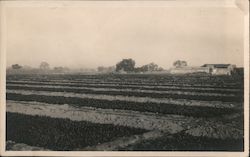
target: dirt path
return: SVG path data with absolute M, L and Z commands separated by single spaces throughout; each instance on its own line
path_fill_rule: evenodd
M 7 101 L 7 112 L 13 112 L 31 115 L 39 115 L 52 117 L 59 118 L 66 118 L 77 121 L 89 121 L 95 123 L 107 124 L 111 124 L 131 127 L 147 129 L 148 130 L 163 130 L 171 133 L 175 133 L 184 129 L 178 123 L 189 120 L 186 117 L 180 116 L 157 116 L 152 114 L 145 114 L 137 112 L 131 111 L 118 110 L 106 109 L 99 109 L 87 107 L 77 108 L 67 105 L 53 105 L 44 103 L 32 102 L 11 101 Z M 175 117 L 182 120 L 174 120 Z M 193 118 L 188 118 L 191 120 Z

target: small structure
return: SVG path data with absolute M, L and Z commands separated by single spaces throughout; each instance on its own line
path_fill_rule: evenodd
M 211 73 L 213 75 L 232 75 L 233 71 L 236 69 L 236 65 L 228 64 L 205 64 L 201 67 L 204 67 L 209 68 L 209 73 Z
M 178 60 L 174 62 L 173 65 L 174 67 L 170 69 L 170 73 L 173 74 L 182 74 L 197 73 L 209 73 L 209 68 L 205 67 L 200 67 L 200 66 L 198 67 L 188 66 L 186 61 L 185 61 Z
M 209 73 L 209 68 L 207 67 L 191 67 L 185 66 L 187 67 L 175 67 L 170 69 L 170 73 L 173 74 L 181 74 L 196 73 Z

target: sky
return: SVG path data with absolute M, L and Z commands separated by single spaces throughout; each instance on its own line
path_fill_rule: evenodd
M 91 6 L 93 7 L 11 7 L 6 9 L 7 39 L 7 67 L 13 64 L 28 65 L 37 68 L 42 61 L 46 61 L 52 66 L 65 66 L 71 68 L 95 68 L 99 66 L 112 66 L 124 58 L 133 58 L 136 62 L 136 66 L 140 66 L 148 63 L 153 62 L 164 68 L 170 68 L 175 60 L 185 60 L 191 66 L 200 66 L 207 63 L 230 63 L 239 66 L 243 66 L 243 18 L 243 14 L 238 8 L 206 7 L 100 7 Z

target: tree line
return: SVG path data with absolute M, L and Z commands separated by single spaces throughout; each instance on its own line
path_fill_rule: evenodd
M 136 67 L 136 61 L 131 58 L 126 58 L 128 59 L 123 59 L 116 64 L 116 65 L 105 67 L 106 66 L 101 66 L 97 67 L 96 71 L 103 73 L 144 73 L 151 72 L 164 71 L 164 69 L 156 64 L 152 62 L 141 66 L 140 67 Z M 72 70 L 68 69 L 70 68 L 59 66 L 57 66 L 53 68 L 50 68 L 50 64 L 44 61 L 42 62 L 41 62 L 38 69 L 35 69 L 39 72 L 44 72 L 49 71 L 59 73 L 66 73 Z M 24 67 L 18 64 L 13 64 L 10 68 L 16 71 L 31 69 L 33 68 L 30 68 Z M 178 60 L 174 62 L 173 65 L 174 66 L 178 68 L 182 67 L 187 66 L 187 62 L 185 61 Z
M 60 66 L 55 67 L 52 69 L 51 69 L 49 64 L 46 62 L 41 62 L 40 66 L 39 67 L 40 70 L 50 70 L 61 71 L 65 71 L 69 70 L 69 68 Z M 13 69 L 17 69 L 15 70 L 21 69 L 26 67 L 24 67 L 18 64 L 14 64 L 10 67 Z M 27 66 L 26 68 L 27 69 Z
M 156 64 L 152 62 L 152 63 L 147 64 L 140 67 L 135 67 L 135 61 L 133 59 L 129 58 L 130 59 L 124 59 L 116 64 L 116 68 L 115 71 L 118 72 L 124 71 L 125 72 L 139 72 L 137 73 L 144 72 L 149 72 L 158 71 L 162 71 L 165 70 L 161 67 L 160 67 Z

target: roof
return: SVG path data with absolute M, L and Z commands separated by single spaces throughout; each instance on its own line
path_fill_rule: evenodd
M 201 67 L 205 67 L 212 66 L 216 68 L 227 68 L 232 64 L 205 64 Z

